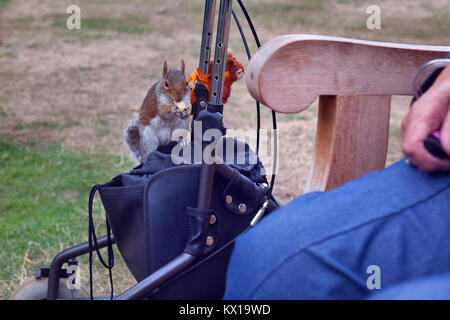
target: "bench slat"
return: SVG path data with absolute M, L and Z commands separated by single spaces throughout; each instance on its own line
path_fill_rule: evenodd
M 347 182 L 362 176 L 372 171 L 378 171 L 385 167 L 389 134 L 390 96 L 320 96 L 319 103 L 318 122 L 313 163 L 310 169 L 304 192 L 319 191 L 329 191 Z

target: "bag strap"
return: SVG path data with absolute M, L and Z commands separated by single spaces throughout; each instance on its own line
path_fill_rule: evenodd
M 88 207 L 89 219 L 89 264 L 90 298 L 92 301 L 94 297 L 93 290 L 93 281 L 92 270 L 93 260 L 92 262 L 94 246 L 98 257 L 104 267 L 108 269 L 109 273 L 110 286 L 111 290 L 110 298 L 113 299 L 113 286 L 112 269 L 114 265 L 114 255 L 112 246 L 111 235 L 111 230 L 109 222 L 106 216 L 107 241 L 108 263 L 106 263 L 101 254 L 99 248 L 93 220 L 93 212 L 92 208 L 95 194 L 101 185 L 95 185 L 90 191 Z

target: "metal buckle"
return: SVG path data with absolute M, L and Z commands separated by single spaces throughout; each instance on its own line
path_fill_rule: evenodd
M 266 200 L 261 207 L 254 217 L 250 223 L 251 228 L 252 227 L 257 224 L 260 219 L 265 212 L 268 206 L 269 202 L 269 200 Z

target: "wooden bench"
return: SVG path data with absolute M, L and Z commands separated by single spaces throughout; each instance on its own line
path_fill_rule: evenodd
M 391 95 L 412 95 L 412 81 L 419 67 L 428 61 L 446 57 L 450 51 L 450 47 L 412 45 L 367 41 L 312 35 L 286 35 L 272 39 L 261 47 L 252 58 L 246 70 L 246 81 L 249 92 L 259 102 L 280 113 L 297 113 L 307 109 L 319 96 L 319 106 L 314 158 L 305 188 L 305 192 L 317 190 L 327 191 L 359 177 L 371 171 L 377 171 L 385 168 L 389 131 L 390 105 Z

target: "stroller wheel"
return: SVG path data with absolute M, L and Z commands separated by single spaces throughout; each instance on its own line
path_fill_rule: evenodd
M 9 300 L 46 300 L 47 296 L 48 282 L 48 278 L 34 279 L 35 278 L 27 280 L 18 287 L 11 296 Z M 83 286 L 79 289 L 70 289 L 66 284 L 66 279 L 61 279 L 59 284 L 58 299 L 77 299 L 90 297 L 88 292 Z

